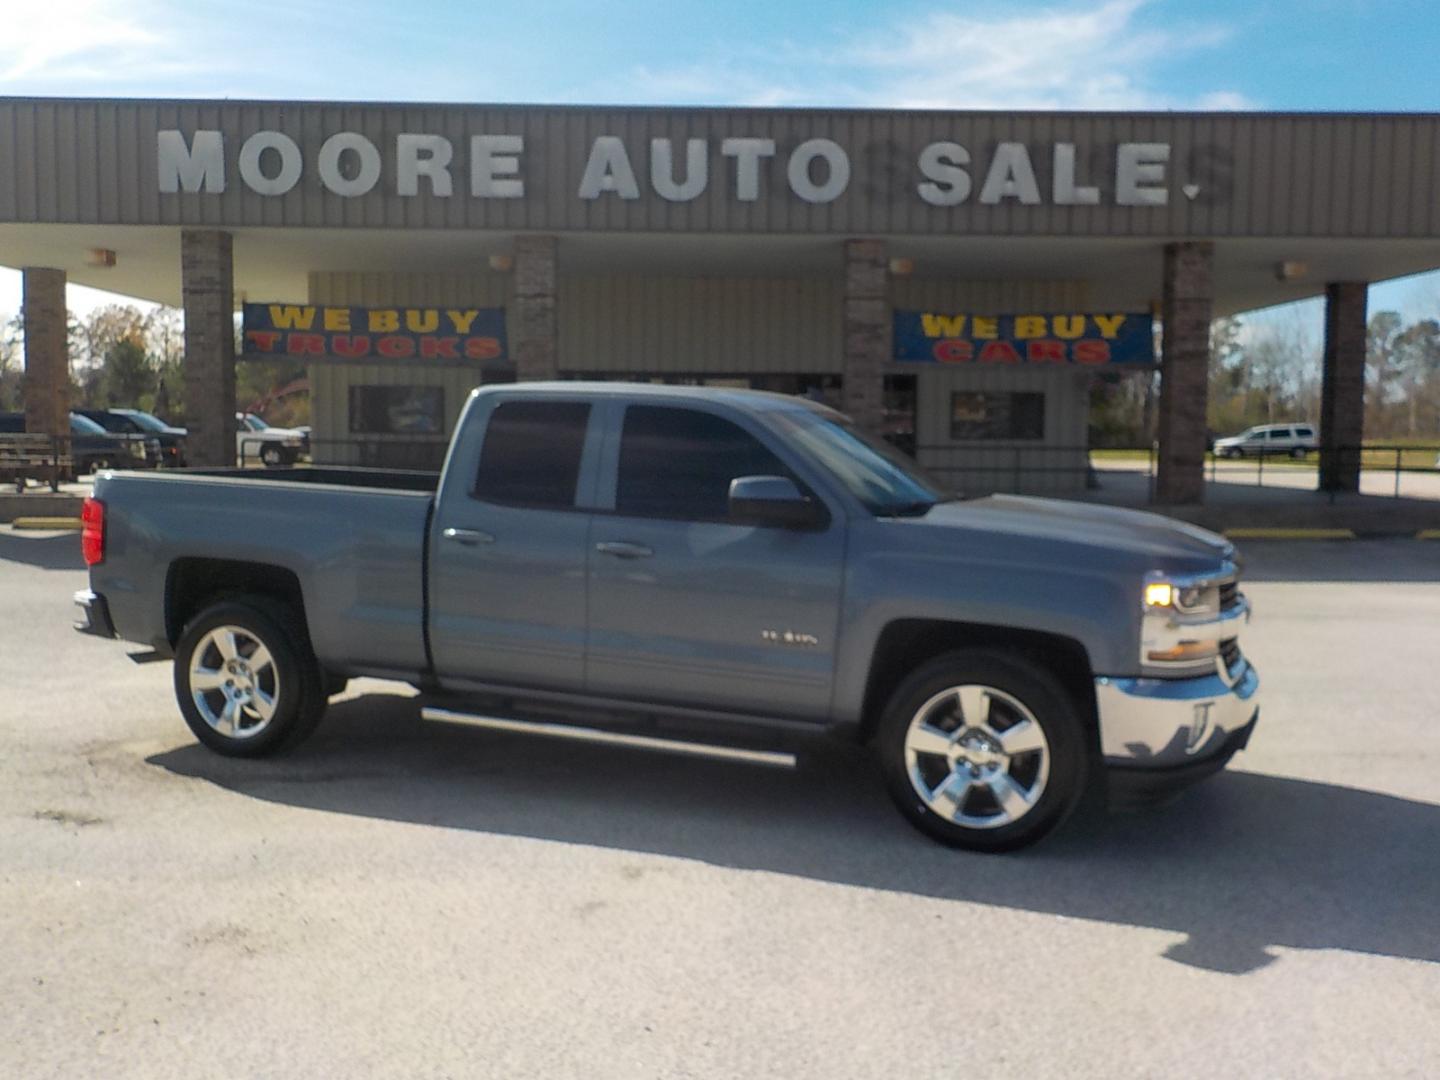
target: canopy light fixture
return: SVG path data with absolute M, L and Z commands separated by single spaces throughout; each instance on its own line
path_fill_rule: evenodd
M 115 250 L 96 248 L 88 250 L 85 261 L 87 266 L 102 268 L 110 268 L 116 265 L 117 258 Z

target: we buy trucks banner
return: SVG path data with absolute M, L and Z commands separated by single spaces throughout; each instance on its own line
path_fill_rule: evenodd
M 1154 365 L 1153 320 L 1149 313 L 1090 313 L 983 315 L 895 310 L 894 315 L 894 354 L 897 361 L 950 364 L 1042 364 L 1095 366 L 1116 365 Z
M 398 307 L 372 308 L 266 303 L 244 303 L 242 316 L 243 356 L 248 359 L 287 358 L 310 360 L 487 361 L 507 358 L 504 308 L 436 308 Z

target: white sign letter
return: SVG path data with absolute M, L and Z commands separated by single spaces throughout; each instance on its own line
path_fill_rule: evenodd
M 1076 165 L 1076 148 L 1074 143 L 1055 143 L 1054 150 L 1053 200 L 1056 205 L 1095 205 L 1099 203 L 1099 190 L 1093 186 L 1077 186 L 1075 169 Z
M 688 139 L 686 145 L 686 174 L 684 182 L 674 181 L 672 141 L 668 138 L 652 138 L 651 143 L 651 183 L 655 191 L 668 201 L 681 202 L 693 200 L 705 191 L 708 181 L 708 165 L 707 142 L 703 139 Z
M 433 196 L 449 197 L 452 193 L 452 183 L 449 168 L 454 150 L 450 141 L 439 135 L 400 133 L 396 139 L 397 193 L 402 196 L 418 196 L 418 178 L 422 175 L 429 177 Z
M 330 137 L 322 144 L 317 161 L 318 171 L 322 182 L 327 189 L 343 197 L 354 197 L 366 194 L 374 187 L 380 178 L 381 162 L 379 151 L 366 137 L 354 132 L 340 132 Z M 360 166 L 354 179 L 347 179 L 339 169 L 340 156 L 347 151 L 354 152 Z
M 579 188 L 579 197 L 586 199 L 597 199 L 602 192 L 616 192 L 625 200 L 639 199 L 638 185 L 622 139 L 615 136 L 600 136 L 595 139 Z
M 302 173 L 302 158 L 299 148 L 291 138 L 281 132 L 262 130 L 250 136 L 242 145 L 238 158 L 239 173 L 245 184 L 258 194 L 269 196 L 282 196 L 294 187 Z M 261 167 L 262 154 L 267 150 L 275 151 L 280 161 L 280 168 L 273 177 L 266 176 Z
M 964 167 L 970 163 L 970 157 L 965 147 L 954 142 L 938 142 L 927 145 L 922 151 L 918 160 L 919 170 L 928 180 L 917 185 L 917 191 L 923 200 L 934 206 L 949 206 L 963 203 L 972 191 L 972 180 Z
M 1161 206 L 1168 204 L 1168 190 L 1165 186 L 1165 167 L 1170 155 L 1170 145 L 1163 143 L 1120 143 L 1117 148 L 1116 183 L 1116 201 L 1118 205 Z
M 775 152 L 774 139 L 748 138 L 727 138 L 722 141 L 721 151 L 724 156 L 736 157 L 736 198 L 740 201 L 754 201 L 758 198 L 759 186 L 759 158 L 772 157 Z
M 1033 169 L 1026 146 L 1022 143 L 1006 142 L 998 145 L 979 197 L 979 203 L 993 205 L 999 203 L 1004 198 L 1017 198 L 1022 204 L 1031 205 L 1039 204 L 1041 200 Z
M 828 203 L 840 196 L 847 188 L 850 177 L 850 164 L 846 152 L 834 141 L 822 138 L 815 138 L 800 144 L 790 156 L 787 174 L 791 190 L 801 198 L 812 203 Z M 817 185 L 811 180 L 810 165 L 817 158 L 824 158 L 828 167 L 828 177 L 823 184 Z
M 190 192 L 224 193 L 225 187 L 223 137 L 219 130 L 196 130 L 191 146 L 187 146 L 182 132 L 178 130 L 159 130 L 157 134 L 157 164 L 159 191 L 165 193 Z
M 471 137 L 471 195 L 475 197 L 520 198 L 524 197 L 524 181 L 519 176 L 519 155 L 524 149 L 523 137 L 516 135 L 476 135 Z

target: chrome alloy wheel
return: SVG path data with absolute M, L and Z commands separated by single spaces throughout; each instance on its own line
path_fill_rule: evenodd
M 904 740 L 905 765 L 912 787 L 929 809 L 947 821 L 970 828 L 989 829 L 1013 824 L 1035 807 L 1049 779 L 1050 749 L 1044 730 L 1029 709 L 1013 696 L 990 686 L 964 685 L 946 689 L 927 700 L 911 718 Z
M 279 672 L 269 650 L 253 633 L 238 626 L 222 625 L 208 632 L 197 644 L 192 653 L 188 679 L 190 692 L 197 710 L 208 725 L 220 734 L 236 739 L 250 739 L 266 729 L 275 715 L 280 687 Z

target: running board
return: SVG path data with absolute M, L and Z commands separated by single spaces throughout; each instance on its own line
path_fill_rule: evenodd
M 780 751 L 758 750 L 646 735 L 631 734 L 550 722 L 508 719 L 461 712 L 425 706 L 421 711 L 422 719 L 470 725 L 498 730 L 624 746 L 712 758 L 783 767 L 795 767 L 795 754 Z

